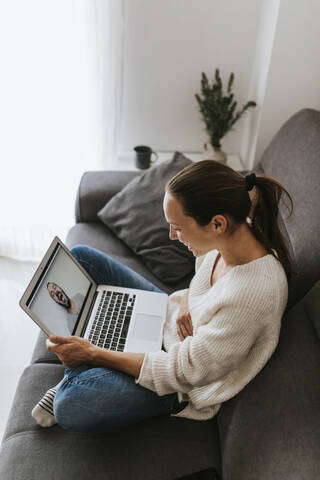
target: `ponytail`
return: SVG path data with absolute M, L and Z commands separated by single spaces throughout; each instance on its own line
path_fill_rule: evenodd
M 285 239 L 280 230 L 278 223 L 279 202 L 282 195 L 286 194 L 291 203 L 291 216 L 293 208 L 292 198 L 285 188 L 276 180 L 265 175 L 250 174 L 245 177 L 241 173 L 222 163 L 212 160 L 202 160 L 186 167 L 175 175 L 166 185 L 166 190 L 181 202 L 185 216 L 190 216 L 201 226 L 207 226 L 214 216 L 220 214 L 230 216 L 230 226 L 228 223 L 227 235 L 231 235 L 241 223 L 248 223 L 248 216 L 252 233 L 268 252 L 280 261 L 286 273 L 289 282 L 292 275 L 292 261 Z M 251 202 L 251 196 L 256 202 Z M 252 189 L 253 193 L 249 193 Z
M 279 203 L 280 199 L 284 193 L 290 201 L 291 207 L 290 216 L 292 215 L 293 207 L 292 198 L 286 189 L 276 180 L 266 175 L 257 175 L 255 183 L 256 187 L 256 199 L 251 218 L 251 226 L 252 232 L 260 243 L 264 245 L 265 249 L 270 253 L 274 255 L 272 249 L 276 250 L 279 259 L 285 271 L 289 282 L 292 277 L 293 272 L 292 267 L 293 262 L 290 256 L 289 249 L 285 239 L 280 230 L 278 223 Z

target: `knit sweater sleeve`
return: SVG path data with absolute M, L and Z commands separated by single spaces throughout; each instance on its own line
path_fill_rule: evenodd
M 242 295 L 229 295 L 228 301 L 224 300 L 223 306 L 215 312 L 208 323 L 199 327 L 195 335 L 186 337 L 183 341 L 173 344 L 168 351 L 146 352 L 139 377 L 135 382 L 155 392 L 160 396 L 176 392 L 189 393 L 194 387 L 200 387 L 220 381 L 239 367 L 249 354 L 263 327 L 266 315 L 270 316 L 270 312 L 265 309 L 266 301 L 259 308 L 259 298 L 255 295 L 249 296 L 242 291 Z M 270 357 L 276 346 L 267 342 L 265 347 L 269 350 L 266 354 L 266 358 Z

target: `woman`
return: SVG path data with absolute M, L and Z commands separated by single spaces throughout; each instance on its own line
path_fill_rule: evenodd
M 169 296 L 168 312 L 164 328 L 163 350 L 150 353 L 129 353 L 104 350 L 79 337 L 50 337 L 49 351 L 55 352 L 66 367 L 64 379 L 42 399 L 46 404 L 45 414 L 41 415 L 40 401 L 33 415 L 42 426 L 58 423 L 61 427 L 75 431 L 96 432 L 134 423 L 149 417 L 160 415 L 170 415 L 206 421 L 216 415 L 222 403 L 234 396 L 248 384 L 266 364 L 278 344 L 281 320 L 287 303 L 291 264 L 287 247 L 277 224 L 278 205 L 282 192 L 286 193 L 292 204 L 291 197 L 281 184 L 268 176 L 252 174 L 245 176 L 227 166 L 211 160 L 203 160 L 187 167 L 172 178 L 166 186 L 163 204 L 165 217 L 170 226 L 170 239 L 178 240 L 188 246 L 196 258 L 196 272 L 188 289 L 177 291 Z M 162 291 L 142 277 L 105 254 L 86 246 L 72 248 L 72 253 L 97 282 L 156 291 Z M 52 400 L 55 395 L 52 411 Z
M 71 314 L 77 314 L 81 311 L 79 307 L 74 299 L 69 297 L 61 287 L 54 282 L 48 282 L 47 285 L 47 289 L 50 296 L 55 302 L 61 305 L 66 308 L 67 312 Z
M 60 305 L 65 309 L 66 321 L 65 330 L 64 334 L 68 335 L 70 332 L 70 336 L 73 331 L 82 305 L 84 300 L 84 296 L 77 292 L 73 297 L 69 297 L 61 287 L 54 282 L 47 282 L 47 289 L 50 296 L 56 303 Z

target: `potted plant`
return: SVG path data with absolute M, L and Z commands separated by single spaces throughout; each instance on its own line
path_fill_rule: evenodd
M 198 93 L 195 96 L 199 105 L 202 118 L 205 124 L 210 141 L 204 144 L 204 149 L 206 152 L 206 158 L 210 157 L 212 159 L 226 163 L 227 157 L 225 153 L 221 149 L 221 139 L 231 130 L 233 126 L 241 117 L 247 109 L 257 106 L 254 101 L 249 101 L 243 106 L 242 110 L 235 112 L 237 103 L 234 99 L 234 95 L 231 91 L 235 73 L 231 73 L 229 78 L 226 95 L 223 94 L 223 87 L 218 68 L 215 71 L 215 79 L 210 87 L 207 76 L 202 71 L 201 88 L 202 97 Z

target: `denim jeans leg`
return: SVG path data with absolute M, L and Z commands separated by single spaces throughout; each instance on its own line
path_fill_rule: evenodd
M 54 411 L 57 421 L 62 427 L 76 431 L 95 432 L 102 431 L 137 422 L 149 417 L 179 412 L 184 409 L 188 402 L 179 403 L 177 392 L 160 397 L 154 392 L 136 384 L 133 377 L 122 372 L 106 368 L 99 368 L 88 365 L 82 365 L 73 369 L 66 368 L 64 379 L 57 391 L 54 402 Z M 164 292 L 140 275 L 103 252 L 85 245 L 79 245 L 71 249 L 72 254 L 89 274 L 97 284 L 105 284 L 153 291 L 164 293 Z
M 96 433 L 114 429 L 139 422 L 145 419 L 161 415 L 167 415 L 178 412 L 185 408 L 187 402 L 178 403 L 177 393 L 159 396 L 154 392 L 135 383 L 134 377 L 123 372 L 106 368 L 82 365 L 74 369 L 68 369 L 65 377 L 56 394 L 53 407 L 56 420 L 62 428 L 78 432 Z
M 84 245 L 77 245 L 70 250 L 72 254 L 89 274 L 98 285 L 103 284 L 146 290 L 164 293 L 166 293 L 136 272 L 105 253 L 92 247 Z

